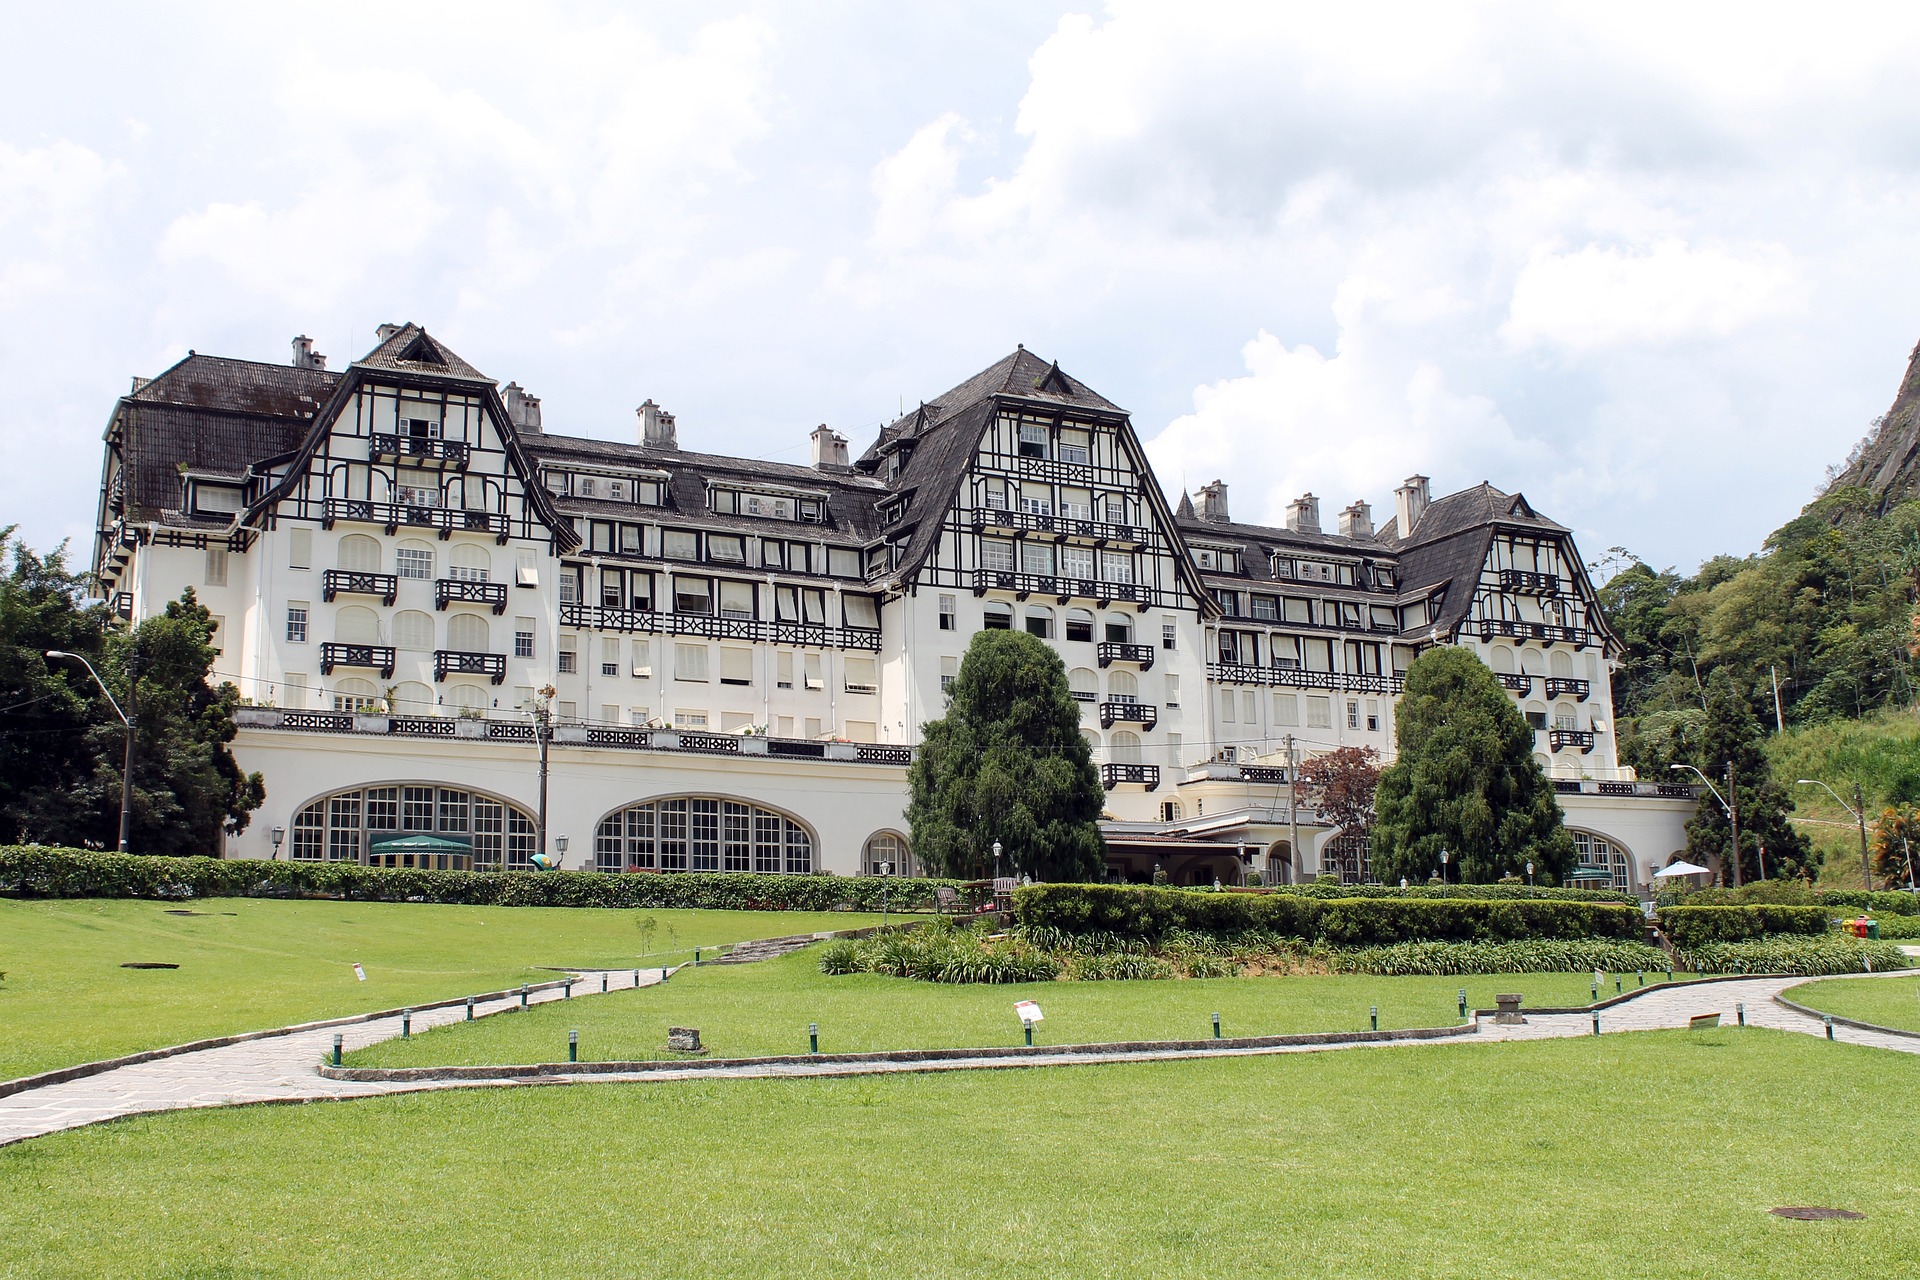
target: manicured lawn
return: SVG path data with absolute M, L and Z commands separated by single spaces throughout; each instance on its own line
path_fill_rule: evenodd
M 693 946 L 865 925 L 879 918 L 854 914 L 518 908 L 238 899 L 174 904 L 128 900 L 0 901 L 0 1079 L 200 1038 L 443 998 L 557 977 L 533 966 L 658 964 L 668 950 L 676 962 Z M 178 970 L 123 970 L 127 961 L 177 962 Z M 356 981 L 352 963 L 364 964 L 368 980 Z M 649 916 L 656 924 L 649 936 L 638 925 Z
M 1458 1022 L 1457 991 L 1467 988 L 1470 1008 L 1492 1008 L 1495 992 L 1520 991 L 1533 1006 L 1588 1004 L 1591 974 L 1544 974 L 1462 978 L 1341 976 L 1108 982 L 1055 982 L 1007 986 L 938 984 L 870 975 L 824 976 L 818 971 L 816 947 L 774 961 L 681 970 L 667 985 L 518 1012 L 376 1045 L 353 1056 L 355 1065 L 403 1066 L 564 1061 L 568 1029 L 579 1029 L 583 1059 L 628 1060 L 663 1056 L 668 1025 L 697 1026 L 713 1055 L 730 1057 L 806 1052 L 808 1023 L 819 1022 L 823 1052 L 1020 1044 L 1021 1028 L 1012 1006 L 1023 998 L 1039 1002 L 1045 1015 L 1035 1041 L 1057 1044 L 1134 1039 L 1184 1039 L 1211 1036 L 1210 1013 L 1219 1011 L 1225 1036 L 1366 1029 L 1371 1005 L 1379 1005 L 1381 1028 L 1448 1025 Z
M 466 1091 L 310 1106 L 179 1113 L 55 1135 L 0 1150 L 0 1274 L 234 1276 L 1141 1277 L 1842 1277 L 1912 1273 L 1920 1231 L 1920 1178 L 1908 1158 L 1920 1124 L 1897 1100 L 1920 1090 L 1920 1059 L 1785 1033 L 1728 1028 L 1497 1045 L 1452 1045 L 1188 1062 L 825 1080 L 757 1080 Z M 1857 1208 L 1865 1221 L 1794 1223 L 1767 1215 L 1779 1204 Z M 1875 1138 L 1835 1157 L 1835 1135 L 1857 1132 L 1862 1114 L 1874 1116 Z
M 1785 995 L 1796 1002 L 1828 1013 L 1885 1026 L 1920 1031 L 1920 976 L 1909 978 L 1871 978 L 1830 979 L 1789 990 Z

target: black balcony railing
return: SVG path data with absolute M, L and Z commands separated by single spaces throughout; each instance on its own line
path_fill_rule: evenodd
M 1534 677 L 1528 674 L 1503 672 L 1496 673 L 1499 683 L 1508 690 L 1524 697 L 1531 693 Z
M 480 675 L 489 677 L 493 684 L 502 684 L 506 678 L 507 658 L 501 654 L 451 650 L 436 650 L 434 654 L 435 681 L 441 681 L 452 675 Z
M 1573 696 L 1576 701 L 1585 702 L 1590 694 L 1590 684 L 1589 680 L 1563 677 L 1548 677 L 1545 681 L 1545 693 L 1549 699 L 1561 696 Z
M 1285 767 L 1277 766 L 1241 765 L 1238 771 L 1242 780 L 1251 784 L 1262 785 L 1285 785 L 1287 780 Z
M 410 436 L 387 433 L 374 433 L 371 437 L 371 452 L 375 458 L 386 457 L 435 460 L 451 462 L 460 468 L 466 467 L 469 456 L 469 446 L 464 442 L 438 438 Z
M 1062 602 L 1076 598 L 1093 600 L 1100 608 L 1119 600 L 1145 606 L 1151 602 L 1149 589 L 1136 584 L 1059 577 L 990 569 L 976 569 L 974 575 L 973 593 L 981 596 L 991 589 L 1017 592 L 1021 598 L 1033 595 L 1051 596 Z
M 457 579 L 440 578 L 434 581 L 435 610 L 443 610 L 451 603 L 477 604 L 490 607 L 495 615 L 504 614 L 508 597 L 506 585 L 502 583 Z
M 1129 763 L 1105 763 L 1101 765 L 1102 786 L 1109 791 L 1121 785 L 1140 785 L 1149 791 L 1157 790 L 1160 780 L 1160 768 L 1156 765 Z
M 1155 658 L 1155 650 L 1151 645 L 1109 641 L 1097 644 L 1096 652 L 1099 668 L 1107 668 L 1116 662 L 1137 664 L 1143 671 L 1152 668 Z
M 975 529 L 994 527 L 1019 532 L 1041 533 L 1088 540 L 1098 544 L 1144 545 L 1148 539 L 1145 531 L 1137 527 L 1103 522 L 1076 516 L 1056 515 L 988 508 L 978 508 L 972 514 Z
M 510 522 L 504 513 L 350 498 L 327 498 L 323 507 L 323 526 L 331 529 L 338 520 L 381 525 L 390 536 L 401 527 L 434 528 L 443 540 L 456 531 L 492 534 L 499 543 L 505 544 L 510 532 Z
M 579 604 L 563 604 L 560 608 L 562 625 L 600 630 L 698 636 L 710 639 L 752 642 L 759 641 L 783 645 L 879 652 L 881 632 L 874 630 L 789 621 L 773 621 L 698 614 L 680 614 Z
M 340 594 L 355 594 L 379 597 L 386 606 L 392 606 L 396 601 L 398 579 L 396 575 L 335 569 L 323 573 L 323 599 L 330 603 Z
M 390 646 L 333 642 L 324 642 L 321 646 L 321 673 L 329 676 L 336 667 L 353 667 L 379 670 L 384 677 L 391 677 L 394 671 L 396 650 Z
M 1157 705 L 1128 701 L 1107 701 L 1099 704 L 1099 716 L 1102 728 L 1111 728 L 1116 722 L 1141 724 L 1145 729 L 1152 729 L 1157 723 Z
M 1698 798 L 1695 789 L 1683 784 L 1595 781 L 1575 779 L 1554 779 L 1553 784 L 1556 794 L 1593 794 L 1610 797 L 1629 797 L 1692 801 Z
M 131 621 L 133 616 L 134 600 L 133 593 L 126 591 L 115 592 L 112 601 L 112 611 L 115 616 L 127 621 Z
M 1557 752 L 1567 748 L 1577 748 L 1584 754 L 1593 752 L 1597 735 L 1592 731 L 1586 730 L 1554 729 L 1549 732 L 1550 751 Z
M 1267 667 L 1233 664 L 1208 664 L 1208 679 L 1217 683 L 1246 684 L 1336 692 L 1393 695 L 1403 692 L 1404 678 L 1398 675 L 1317 671 L 1293 667 Z
M 1544 596 L 1558 595 L 1562 589 L 1562 580 L 1556 574 L 1510 569 L 1499 570 L 1500 589 L 1511 593 Z
M 1548 623 L 1541 623 L 1504 619 L 1484 619 L 1465 624 L 1464 630 L 1471 632 L 1477 628 L 1482 638 L 1503 637 L 1540 640 L 1548 643 L 1565 642 L 1584 647 L 1591 642 L 1591 633 L 1587 628 Z

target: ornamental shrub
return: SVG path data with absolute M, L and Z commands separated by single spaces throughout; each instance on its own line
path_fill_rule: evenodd
M 600 908 L 685 908 L 746 910 L 879 911 L 883 902 L 894 911 L 931 910 L 936 889 L 959 882 L 927 879 L 732 872 L 647 874 L 584 872 L 479 872 L 377 868 L 358 864 L 144 856 L 40 846 L 0 847 L 0 895 L 37 898 L 109 898 L 288 897 L 483 905 Z
M 1892 891 L 1878 891 L 1872 892 L 1845 890 L 1820 892 L 1815 899 L 1831 907 L 1907 916 L 1920 915 L 1920 897 L 1910 892 Z
M 1505 884 L 1411 884 L 1405 889 L 1388 885 L 1344 885 L 1336 883 L 1314 883 L 1271 887 L 1266 892 L 1321 898 L 1425 898 L 1490 900 L 1528 899 L 1636 904 L 1639 900 L 1625 891 Z
M 1777 934 L 1818 935 L 1828 932 L 1831 916 L 1826 906 L 1744 905 L 1671 906 L 1659 908 L 1656 919 L 1676 948 L 1687 950 L 1712 942 L 1736 942 Z
M 1365 948 L 1317 949 L 1314 954 L 1332 973 L 1394 976 L 1411 975 L 1453 976 L 1510 973 L 1606 971 L 1616 973 L 1665 969 L 1667 953 L 1643 943 L 1585 939 L 1558 939 L 1503 942 L 1412 942 Z
M 1681 949 L 1678 956 L 1686 966 L 1700 972 L 1735 974 L 1780 974 L 1819 976 L 1912 968 L 1914 961 L 1893 944 L 1839 937 L 1775 936 L 1733 942 L 1708 942 L 1691 949 Z

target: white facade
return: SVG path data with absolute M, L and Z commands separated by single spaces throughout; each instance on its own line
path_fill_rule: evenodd
M 145 618 L 190 587 L 219 619 L 217 671 L 244 695 L 236 755 L 267 778 L 268 804 L 228 850 L 234 856 L 361 857 L 388 833 L 422 832 L 471 845 L 477 865 L 528 865 L 539 807 L 533 707 L 552 712 L 546 830 L 567 838 L 564 865 L 607 868 L 861 871 L 880 859 L 905 864 L 905 764 L 978 629 L 1013 626 L 1042 637 L 1060 653 L 1109 793 L 1117 871 L 1137 875 L 1161 845 L 1208 877 L 1245 865 L 1297 877 L 1337 864 L 1321 847 L 1338 834 L 1287 807 L 1288 760 L 1347 744 L 1391 754 L 1398 675 L 1424 644 L 1467 643 L 1491 665 L 1540 727 L 1540 756 L 1605 860 L 1617 853 L 1634 885 L 1684 845 L 1685 790 L 1640 785 L 1616 767 L 1608 689 L 1611 644 L 1566 531 L 1486 487 L 1435 501 L 1404 489 L 1397 525 L 1375 534 L 1356 503 L 1338 536 L 1321 534 L 1310 497 L 1287 530 L 1229 523 L 1224 485 L 1203 490 L 1203 510 L 1169 510 L 1124 412 L 1023 350 L 889 428 L 858 462 L 822 427 L 810 468 L 681 452 L 673 418 L 648 401 L 631 446 L 544 433 L 535 399 L 495 385 L 415 326 L 387 327 L 380 347 L 337 376 L 297 345 L 292 369 L 195 356 L 122 399 L 108 428 L 97 573 L 124 617 Z

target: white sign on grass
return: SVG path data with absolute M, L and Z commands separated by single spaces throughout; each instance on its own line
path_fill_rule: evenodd
M 1022 1001 L 1016 1003 L 1015 1008 L 1016 1013 L 1023 1023 L 1030 1024 L 1038 1023 L 1044 1020 L 1044 1016 L 1039 1006 L 1034 1001 Z
M 361 963 L 355 962 L 352 966 L 355 975 L 358 981 L 364 982 L 366 979 L 365 971 Z

